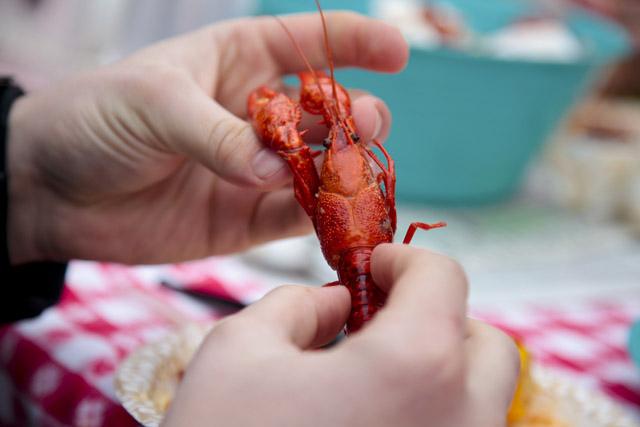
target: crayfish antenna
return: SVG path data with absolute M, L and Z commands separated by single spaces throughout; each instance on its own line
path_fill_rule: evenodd
M 310 62 L 304 53 L 300 45 L 286 25 L 279 17 L 274 15 L 274 17 L 284 30 L 292 43 L 298 54 L 302 59 L 305 65 L 312 75 L 313 75 L 315 82 L 322 97 L 325 107 L 330 110 L 324 91 L 321 86 L 316 72 L 312 67 Z
M 335 67 L 333 59 L 333 53 L 329 41 L 327 24 L 325 15 L 320 4 L 320 0 L 315 0 L 315 2 L 321 18 L 323 29 L 323 36 L 326 55 L 330 72 L 330 76 L 332 87 L 332 93 L 336 111 L 337 121 L 346 133 L 350 135 L 356 135 L 352 125 L 349 120 L 344 117 L 341 109 L 339 100 L 337 95 L 337 91 L 335 75 Z M 349 144 L 353 144 L 355 139 L 351 136 L 347 138 Z
M 341 115 L 340 107 L 338 99 L 334 73 L 333 53 L 329 43 L 328 35 L 328 31 L 325 16 L 320 4 L 319 0 L 315 0 L 316 5 L 320 14 L 323 28 L 323 36 L 324 40 L 325 50 L 327 57 L 330 73 L 330 77 L 332 85 L 332 93 L 335 104 L 339 118 Z

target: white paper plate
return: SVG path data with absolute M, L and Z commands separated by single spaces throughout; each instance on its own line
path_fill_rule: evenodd
M 116 394 L 125 408 L 138 422 L 148 427 L 155 427 L 159 425 L 177 388 L 182 373 L 211 326 L 190 325 L 180 330 L 169 334 L 161 340 L 145 345 L 134 352 L 122 363 L 117 372 L 115 382 Z M 540 406 L 554 412 L 553 417 L 557 421 L 552 424 L 543 422 L 513 425 L 516 427 L 640 427 L 640 423 L 635 421 L 610 399 L 596 391 L 579 387 L 571 381 L 552 371 L 536 366 L 532 372 L 534 383 L 538 386 Z

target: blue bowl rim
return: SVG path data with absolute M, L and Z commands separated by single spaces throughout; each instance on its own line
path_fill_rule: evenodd
M 534 59 L 501 57 L 487 53 L 480 52 L 476 54 L 471 51 L 452 48 L 444 46 L 440 46 L 433 48 L 426 48 L 411 46 L 410 51 L 411 55 L 425 55 L 439 57 L 445 59 L 464 61 L 468 61 L 516 65 L 523 65 L 529 67 L 555 67 L 564 68 L 592 66 L 605 62 L 604 58 L 599 60 L 599 56 L 594 54 L 584 56 L 577 60 L 573 61 L 538 60 Z

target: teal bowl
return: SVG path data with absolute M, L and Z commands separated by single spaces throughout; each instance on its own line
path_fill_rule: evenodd
M 344 86 L 364 89 L 383 99 L 389 106 L 393 115 L 393 125 L 387 145 L 396 163 L 398 199 L 407 201 L 454 205 L 473 205 L 504 200 L 518 190 L 530 162 L 564 116 L 606 64 L 626 52 L 628 42 L 622 28 L 578 9 L 567 17 L 568 25 L 587 47 L 588 55 L 580 62 L 564 63 L 502 59 L 442 48 L 433 50 L 412 49 L 408 67 L 396 76 L 356 70 L 342 70 L 336 75 Z M 515 0 L 457 0 L 456 4 L 474 28 L 490 31 L 503 26 L 526 12 L 528 3 Z M 264 0 L 262 12 L 275 14 L 313 9 L 313 2 L 295 2 Z M 327 9 L 349 5 L 362 12 L 367 12 L 367 2 L 322 2 Z
M 502 200 L 518 189 L 529 162 L 567 110 L 584 89 L 594 70 L 586 64 L 529 63 L 499 60 L 487 57 L 473 57 L 460 52 L 445 50 L 430 51 L 412 50 L 409 66 L 401 74 L 386 76 L 352 70 L 340 74 L 340 81 L 347 86 L 362 88 L 385 100 L 393 114 L 393 123 L 388 146 L 396 163 L 397 177 L 397 194 L 400 199 L 441 204 L 475 204 Z

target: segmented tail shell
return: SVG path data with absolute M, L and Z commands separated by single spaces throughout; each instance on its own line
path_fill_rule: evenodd
M 385 293 L 375 284 L 371 275 L 370 261 L 373 248 L 356 248 L 344 254 L 341 260 L 338 270 L 339 279 L 341 284 L 347 287 L 351 295 L 352 305 L 351 312 L 348 319 L 346 329 L 347 334 L 355 332 L 362 328 L 383 306 L 387 297 Z

